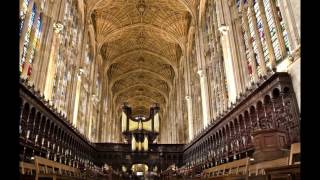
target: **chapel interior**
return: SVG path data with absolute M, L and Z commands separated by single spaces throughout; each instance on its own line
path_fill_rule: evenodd
M 19 0 L 19 71 L 20 75 L 19 86 L 19 169 L 20 179 L 56 180 L 149 179 L 170 179 L 261 180 L 300 180 L 300 10 L 300 0 Z

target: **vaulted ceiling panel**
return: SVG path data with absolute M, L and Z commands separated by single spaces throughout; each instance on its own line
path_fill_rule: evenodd
M 109 84 L 108 87 L 111 91 L 113 102 L 118 109 L 122 103 L 126 102 L 133 107 L 133 111 L 148 113 L 151 104 L 158 103 L 163 107 L 167 106 L 177 70 L 177 65 L 181 56 L 181 53 L 184 48 L 190 17 L 192 1 L 188 0 L 99 0 L 95 0 L 91 6 L 97 35 L 97 46 L 105 62 L 105 66 Z

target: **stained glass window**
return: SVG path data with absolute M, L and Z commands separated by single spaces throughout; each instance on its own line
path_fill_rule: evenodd
M 41 16 L 39 16 L 37 20 L 37 22 L 35 36 L 32 43 L 31 49 L 31 53 L 29 61 L 30 65 L 31 64 L 33 60 L 36 48 L 37 49 L 39 49 L 40 38 L 41 34 L 41 29 L 42 25 Z
M 272 17 L 272 14 L 270 5 L 269 0 L 263 0 L 267 19 L 267 20 L 270 31 L 271 38 L 273 47 L 275 52 L 274 51 L 275 55 L 277 61 L 281 59 L 280 47 L 279 46 L 279 41 L 277 37 L 276 31 L 276 27 L 274 21 Z
M 270 1 L 271 0 L 263 0 L 263 6 L 265 11 L 268 27 L 270 32 L 271 40 L 275 55 L 276 61 L 280 62 L 279 61 L 285 57 L 281 57 L 281 55 L 279 41 L 277 34 L 276 25 L 273 18 L 277 18 L 279 20 L 281 27 L 285 44 L 286 50 L 287 51 L 289 51 L 289 47 L 288 36 L 287 32 L 285 29 L 284 23 L 281 16 L 281 13 L 276 0 L 272 0 L 274 4 L 275 2 L 276 7 L 277 17 L 273 17 Z M 262 44 L 263 53 L 266 63 L 267 66 L 269 66 L 269 50 L 266 43 L 265 30 L 264 32 L 263 23 L 261 17 L 261 11 L 257 2 L 254 0 L 253 4 L 253 8 L 256 16 L 255 17 L 257 21 L 257 26 L 258 30 L 259 38 Z M 249 16 L 249 12 L 246 12 L 247 14 L 249 26 L 249 34 L 243 33 L 245 41 L 246 51 L 246 55 L 248 60 L 250 59 L 248 45 L 246 40 L 249 39 L 249 42 L 251 42 L 253 47 L 254 57 L 255 55 L 254 60 L 256 63 L 258 72 L 260 71 L 259 64 L 257 60 L 258 56 L 257 57 L 258 52 L 257 43 L 255 36 L 254 28 L 253 24 L 253 20 L 251 16 Z M 236 1 L 237 3 L 236 5 L 238 9 L 239 8 L 238 1 Z
M 36 7 L 37 6 L 33 5 L 31 16 L 30 20 L 29 20 L 27 29 L 26 34 L 24 40 L 23 48 L 22 52 L 22 56 L 20 62 L 20 72 L 22 72 L 23 68 L 26 58 L 28 50 L 30 43 L 30 38 L 32 27 L 32 26 L 34 22 L 36 11 Z
M 262 24 L 261 14 L 258 3 L 255 0 L 254 2 L 254 9 L 257 21 L 257 25 L 258 29 L 259 37 L 261 41 L 263 50 L 263 54 L 266 62 L 270 61 L 269 60 L 269 53 L 266 42 L 264 31 L 263 22 Z M 255 48 L 257 48 L 256 46 Z
M 257 42 L 255 38 L 255 34 L 253 33 L 255 33 L 253 27 L 253 21 L 251 17 L 252 16 L 248 16 L 249 29 L 250 35 L 248 37 L 250 42 L 252 43 L 254 54 L 258 54 Z M 257 61 L 257 57 L 256 55 L 254 61 Z
M 20 15 L 20 33 L 21 31 L 22 30 L 25 18 L 25 16 L 26 16 L 29 3 L 30 0 L 24 0 L 21 6 Z
M 58 33 L 59 44 L 57 48 L 56 55 L 56 64 L 57 62 L 56 71 L 56 76 L 54 82 L 55 85 L 53 91 L 54 91 L 53 100 L 54 98 L 59 109 L 64 113 L 66 112 L 66 108 L 69 102 L 67 97 L 71 90 L 69 90 L 68 85 L 72 79 L 75 70 L 71 68 L 75 63 L 78 59 L 76 58 L 78 54 L 79 48 L 80 47 L 77 43 L 80 38 L 78 33 L 78 29 L 80 28 L 76 22 L 78 17 L 77 5 L 75 0 L 69 0 L 65 2 L 64 12 L 62 22 L 57 22 L 63 26 L 62 30 Z M 86 98 L 81 94 L 79 104 L 86 103 Z M 85 91 L 89 88 L 84 87 L 85 82 L 82 80 L 81 91 Z M 85 114 L 81 114 L 81 106 L 79 109 L 79 117 L 85 116 Z M 84 71 L 86 77 L 87 73 L 88 72 Z M 81 125 L 81 118 L 79 122 Z M 82 111 L 85 112 L 85 110 Z
M 252 67 L 250 64 L 250 58 L 251 60 L 249 53 L 248 47 L 249 47 L 247 39 L 248 39 L 248 37 L 247 33 L 243 32 L 245 46 L 246 48 L 246 56 L 247 60 L 248 70 L 250 77 L 251 80 L 253 80 Z M 249 37 L 250 39 L 252 38 L 250 37 Z
M 240 6 L 241 1 L 240 0 L 236 0 L 236 5 L 238 9 Z

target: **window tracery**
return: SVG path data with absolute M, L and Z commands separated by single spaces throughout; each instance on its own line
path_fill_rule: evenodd
M 25 78 L 29 78 L 32 72 L 32 63 L 37 52 L 40 48 L 40 41 L 42 30 L 42 23 L 41 10 L 37 7 L 36 3 L 34 3 L 30 4 L 30 0 L 24 0 L 22 3 L 20 11 L 20 37 L 23 38 L 23 42 L 22 52 L 19 63 L 19 71 L 22 77 Z M 28 6 L 32 6 L 31 12 L 28 12 Z M 26 26 L 25 28 L 23 27 Z
M 75 74 L 75 69 L 73 68 L 76 63 L 77 59 L 77 54 L 79 46 L 78 43 L 80 39 L 80 34 L 77 33 L 81 27 L 79 26 L 78 21 L 77 2 L 73 0 L 71 1 L 67 1 L 65 5 L 62 24 L 64 28 L 59 35 L 59 43 L 56 58 L 57 64 L 55 77 L 53 89 L 53 95 L 52 99 L 57 106 L 59 111 L 66 115 L 68 110 L 67 108 L 70 101 L 68 97 L 72 90 L 71 85 L 73 74 Z
M 286 31 L 284 23 L 282 19 L 281 14 L 277 0 L 262 0 L 262 6 L 264 11 L 262 14 L 257 0 L 252 0 L 253 5 L 252 6 L 254 14 L 250 14 L 250 3 L 247 1 L 236 0 L 236 6 L 239 12 L 245 13 L 242 16 L 244 22 L 244 16 L 247 18 L 249 27 L 243 27 L 248 29 L 249 34 L 243 29 L 243 35 L 245 42 L 246 52 L 246 56 L 248 60 L 248 69 L 250 76 L 252 82 L 253 80 L 253 75 L 252 64 L 249 62 L 251 58 L 250 53 L 249 43 L 251 43 L 253 48 L 254 59 L 251 61 L 256 63 L 258 74 L 262 74 L 260 67 L 261 66 L 258 60 L 259 56 L 258 44 L 260 40 L 263 50 L 263 57 L 265 61 L 267 66 L 270 67 L 270 63 L 269 60 L 271 51 L 268 49 L 267 42 L 268 40 L 265 34 L 265 30 L 263 26 L 267 25 L 269 30 L 271 44 L 274 50 L 274 54 L 276 63 L 280 63 L 286 56 L 286 55 L 290 50 L 287 31 Z M 255 34 L 255 27 L 253 18 L 256 18 L 257 26 L 257 30 L 259 34 L 259 39 L 256 39 Z M 264 24 L 261 18 L 263 13 L 266 16 L 267 24 Z M 246 26 L 243 21 L 243 26 Z M 281 44 L 283 41 L 283 45 Z M 279 25 L 276 24 L 279 23 Z M 284 48 L 284 50 L 281 49 Z
M 216 2 L 213 0 L 208 0 L 206 5 L 205 14 L 204 18 L 205 22 L 202 28 L 204 35 L 203 34 L 204 40 L 205 52 L 206 60 L 208 64 L 208 78 L 209 76 L 208 83 L 209 87 L 211 86 L 209 91 L 211 95 L 210 99 L 211 103 L 210 106 L 212 110 L 213 118 L 216 118 L 219 113 L 223 111 L 223 108 L 226 100 L 228 99 L 227 94 L 227 84 L 225 76 L 224 66 L 221 46 L 219 30 L 218 29 L 218 24 L 216 8 Z
M 90 139 L 91 135 L 88 133 L 90 133 L 92 129 L 89 129 L 92 127 L 89 127 L 91 122 L 94 117 L 90 116 L 90 112 L 87 117 L 87 109 L 89 109 L 93 112 L 94 112 L 94 107 L 90 109 L 90 103 L 89 101 L 93 102 L 93 98 L 89 98 L 90 89 L 89 89 L 91 86 L 90 82 L 91 82 L 90 76 L 93 59 L 92 55 L 92 50 L 90 47 L 90 41 L 89 34 L 87 34 L 87 38 L 88 38 L 85 48 L 83 67 L 83 73 L 81 87 L 80 93 L 81 92 L 79 104 L 80 104 L 79 115 L 78 113 L 79 124 L 79 128 L 82 133 L 84 133 L 89 136 Z M 88 122 L 86 122 L 86 119 L 88 119 Z M 87 127 L 89 131 L 86 130 Z M 94 85 L 94 84 L 95 83 L 91 84 Z

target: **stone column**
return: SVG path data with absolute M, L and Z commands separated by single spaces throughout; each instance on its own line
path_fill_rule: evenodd
M 90 104 L 91 108 L 89 114 L 90 114 L 88 120 L 89 118 L 88 131 L 87 136 L 90 141 L 95 141 L 95 137 L 93 136 L 92 135 L 92 130 L 94 126 L 95 125 L 93 124 L 98 122 L 93 122 L 93 112 L 94 114 L 96 109 L 94 107 L 95 101 L 94 103 L 95 99 L 95 96 L 93 95 L 91 95 L 89 99 Z
M 106 115 L 107 113 L 108 118 L 107 119 L 106 128 L 110 128 L 110 129 L 107 133 L 107 141 L 110 142 L 112 141 L 112 133 L 113 129 L 109 127 L 113 126 L 112 125 L 112 118 L 113 120 L 112 113 L 112 104 L 113 100 L 112 95 L 110 91 L 110 89 L 111 88 L 107 87 L 107 92 L 109 93 L 106 93 L 110 96 L 107 96 L 112 98 L 108 98 L 109 100 L 107 106 L 108 104 L 108 106 L 107 110 L 108 108 Z
M 77 74 L 76 91 L 75 95 L 75 99 L 73 113 L 73 117 L 72 124 L 76 127 L 78 127 L 77 123 L 78 117 L 79 102 L 80 98 L 81 88 L 81 78 L 82 80 L 81 76 L 83 75 L 83 70 L 82 72 L 80 68 Z
M 178 78 L 177 95 L 177 112 L 182 111 L 183 109 L 183 104 L 182 106 L 184 96 L 183 98 L 182 90 L 184 89 L 183 85 L 184 86 L 182 79 L 183 74 L 182 73 L 182 67 L 179 72 Z M 178 124 L 179 126 L 178 134 L 179 138 L 178 143 L 184 143 L 185 139 L 186 141 L 185 132 L 185 122 L 184 124 L 185 119 L 183 117 L 183 112 L 179 113 L 177 113 L 177 118 L 179 122 Z M 184 61 L 185 59 L 184 57 L 180 57 L 183 58 Z M 181 63 L 180 64 L 181 66 Z
M 200 69 L 198 72 L 198 73 L 200 77 L 200 82 L 202 105 L 203 123 L 203 127 L 205 128 L 208 124 L 210 120 L 210 115 L 209 108 L 208 104 L 209 104 L 208 100 L 209 100 L 208 96 L 207 85 L 207 79 L 205 71 Z
M 221 39 L 222 51 L 223 55 L 224 63 L 226 74 L 228 88 L 229 102 L 230 103 L 235 101 L 236 100 L 237 92 L 237 88 L 236 84 L 235 73 L 233 70 L 233 60 L 231 56 L 231 52 L 228 34 L 229 28 L 228 26 L 223 25 L 219 27 L 219 28 L 221 35 Z
M 192 101 L 191 96 L 186 96 L 185 98 L 187 102 L 187 106 L 188 118 L 188 125 L 189 139 L 189 143 L 193 138 L 194 134 L 193 133 L 193 121 L 192 106 Z
M 259 6 L 260 14 L 263 26 L 264 32 L 266 39 L 267 46 L 269 53 L 269 59 L 272 71 L 276 71 L 276 59 L 272 42 L 270 32 L 269 26 L 267 20 L 267 19 L 264 7 L 263 0 L 257 0 L 258 6 Z
M 56 56 L 56 49 L 58 49 L 59 45 L 59 33 L 60 33 L 62 29 L 60 28 L 55 28 L 55 32 L 53 35 L 52 41 L 52 46 L 49 58 L 48 67 L 45 83 L 44 92 L 45 97 L 50 100 L 52 99 L 53 83 L 55 75 L 57 70 L 56 65 L 57 67 Z
M 97 129 L 99 133 L 99 136 L 97 140 L 100 142 L 103 142 L 104 140 L 105 134 L 105 130 L 104 128 L 106 123 L 105 121 L 104 114 L 105 110 L 104 109 L 108 107 L 104 107 L 105 100 L 106 94 L 105 96 L 106 90 L 107 80 L 106 75 L 103 71 L 105 63 L 105 61 L 103 61 L 101 55 L 98 55 L 99 60 L 102 62 L 102 67 L 99 68 L 102 68 L 98 71 L 102 73 L 100 74 L 102 77 L 100 83 L 101 81 L 101 86 L 100 92 L 101 96 L 100 97 L 99 110 L 100 114 L 98 115 L 100 120 L 100 124 Z
M 288 32 L 288 36 L 291 48 L 292 52 L 293 51 L 299 47 L 300 43 L 300 30 L 299 32 L 300 26 L 300 19 L 298 18 L 296 18 L 300 16 L 299 6 L 300 8 L 300 1 L 296 0 L 280 0 L 282 1 L 278 1 L 281 12 L 281 13 L 283 16 L 286 27 L 286 29 Z M 296 11 L 293 10 L 296 9 L 298 10 Z M 296 7 L 296 8 L 292 9 L 294 8 L 292 7 Z

